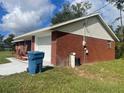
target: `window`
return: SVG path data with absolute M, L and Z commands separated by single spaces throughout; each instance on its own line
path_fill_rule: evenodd
M 108 41 L 108 48 L 112 48 L 112 42 L 110 41 Z

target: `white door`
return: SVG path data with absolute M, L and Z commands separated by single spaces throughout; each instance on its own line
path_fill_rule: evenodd
M 50 64 L 51 62 L 51 35 L 49 36 L 41 37 L 37 37 L 37 50 L 40 51 L 41 51 L 45 53 L 44 62 L 43 64 Z

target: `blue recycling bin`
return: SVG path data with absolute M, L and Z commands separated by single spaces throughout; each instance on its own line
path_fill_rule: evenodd
M 41 72 L 42 68 L 42 65 L 44 56 L 44 52 L 35 51 L 31 51 L 29 52 L 28 53 L 28 62 L 29 60 L 28 65 L 28 72 L 31 74 L 35 74 L 39 72 Z

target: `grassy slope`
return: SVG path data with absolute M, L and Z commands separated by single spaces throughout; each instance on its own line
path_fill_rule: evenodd
M 32 76 L 25 72 L 20 74 L 17 74 L 9 76 L 4 77 L 0 77 L 0 93 L 124 93 L 124 65 L 123 60 L 117 60 L 113 62 L 107 62 L 91 64 L 86 64 L 79 67 L 75 69 L 67 68 L 61 68 L 55 67 L 54 69 L 48 70 L 42 73 L 40 73 L 34 76 Z
M 10 62 L 5 58 L 10 57 L 12 56 L 12 53 L 9 51 L 0 51 L 0 64 L 6 63 Z

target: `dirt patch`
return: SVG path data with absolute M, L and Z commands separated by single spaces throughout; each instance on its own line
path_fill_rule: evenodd
M 75 68 L 75 69 L 74 73 L 79 76 L 91 79 L 95 79 L 97 77 L 93 74 L 88 72 L 88 71 L 77 69 L 79 68 Z
M 81 70 L 77 68 L 75 68 L 74 73 L 79 76 L 82 77 L 90 79 L 101 80 L 102 81 L 106 79 L 106 80 L 111 81 L 120 81 L 119 76 L 115 75 L 111 76 L 111 74 L 109 77 L 109 75 L 105 77 L 105 75 L 98 73 L 99 74 L 94 74 L 84 70 Z M 102 74 L 103 72 L 103 70 L 105 69 L 101 69 Z

